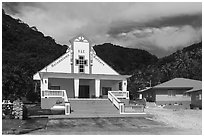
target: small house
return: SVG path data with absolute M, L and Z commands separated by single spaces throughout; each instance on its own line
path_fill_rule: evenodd
M 145 97 L 147 101 L 154 102 L 158 105 L 184 105 L 189 107 L 191 103 L 191 98 L 198 95 L 197 94 L 201 93 L 201 90 L 196 91 L 194 90 L 193 89 L 197 88 L 195 87 L 199 87 L 203 84 L 202 83 L 201 81 L 183 78 L 175 78 L 171 80 L 155 86 L 154 87 L 145 89 L 146 90 L 139 91 L 142 95 L 144 99 Z M 191 92 L 193 92 L 192 97 L 190 93 Z M 192 102 L 195 103 L 195 101 Z
M 191 101 L 190 108 L 197 108 L 202 109 L 202 86 L 201 83 L 199 87 L 195 87 L 192 89 L 185 92 L 192 94 L 191 95 Z

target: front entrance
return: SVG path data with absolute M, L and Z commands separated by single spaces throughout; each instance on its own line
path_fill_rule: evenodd
M 80 85 L 79 88 L 79 98 L 89 98 L 89 86 L 87 85 Z

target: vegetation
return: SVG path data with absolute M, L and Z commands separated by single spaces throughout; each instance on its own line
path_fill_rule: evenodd
M 54 39 L 48 36 L 45 36 L 34 27 L 30 27 L 18 19 L 14 19 L 8 15 L 6 15 L 3 10 L 2 15 L 2 91 L 3 99 L 18 97 L 26 97 L 33 102 L 39 97 L 39 88 L 33 80 L 33 75 L 47 65 L 60 56 L 66 51 L 67 47 L 66 45 L 60 45 L 56 43 Z M 108 43 L 105 44 L 93 46 L 98 56 L 106 62 L 121 74 L 129 74 L 133 76 L 128 81 L 128 89 L 133 95 L 140 89 L 150 86 L 150 80 L 151 82 L 151 86 L 158 84 L 176 77 L 181 77 L 202 80 L 202 43 L 195 44 L 176 52 L 169 56 L 160 59 L 144 50 L 125 48 Z M 36 88 L 38 92 L 34 92 Z
M 175 78 L 181 77 L 182 78 L 187 78 L 197 80 L 201 80 L 202 82 L 202 42 L 199 43 L 195 44 L 194 44 L 190 46 L 176 52 L 166 57 L 160 59 L 154 64 L 148 65 L 145 67 L 141 69 L 135 69 L 135 70 L 132 76 L 129 81 L 129 90 L 132 91 L 138 91 L 139 89 L 143 89 L 150 86 L 150 80 L 151 82 L 151 86 L 154 86 L 160 83 L 162 83 L 172 79 Z
M 3 99 L 8 98 L 19 96 L 24 97 L 29 93 L 34 91 L 34 87 L 35 85 L 33 81 L 33 75 L 38 71 L 63 54 L 66 50 L 66 46 L 62 46 L 55 43 L 54 39 L 48 36 L 44 36 L 41 32 L 37 31 L 37 29 L 30 28 L 29 26 L 18 19 L 14 19 L 8 15 L 6 15 L 3 10 L 2 15 L 2 91 Z
M 99 57 L 101 58 L 111 66 L 118 72 L 121 74 L 132 74 L 135 69 L 140 69 L 146 66 L 154 63 L 158 61 L 158 58 L 154 55 L 153 55 L 148 52 L 144 50 L 138 49 L 125 48 L 120 46 L 114 45 L 110 43 L 105 43 L 103 44 L 94 46 L 94 49 Z

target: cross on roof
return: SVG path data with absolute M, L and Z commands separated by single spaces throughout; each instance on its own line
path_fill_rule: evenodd
M 84 66 L 87 66 L 88 64 L 88 60 L 86 60 L 85 61 L 84 56 L 79 56 L 79 59 L 76 59 L 76 65 L 79 66 L 79 72 L 82 73 L 84 72 Z

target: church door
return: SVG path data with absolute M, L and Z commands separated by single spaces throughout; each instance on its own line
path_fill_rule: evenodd
M 89 86 L 85 85 L 80 85 L 79 88 L 79 98 L 89 98 Z

